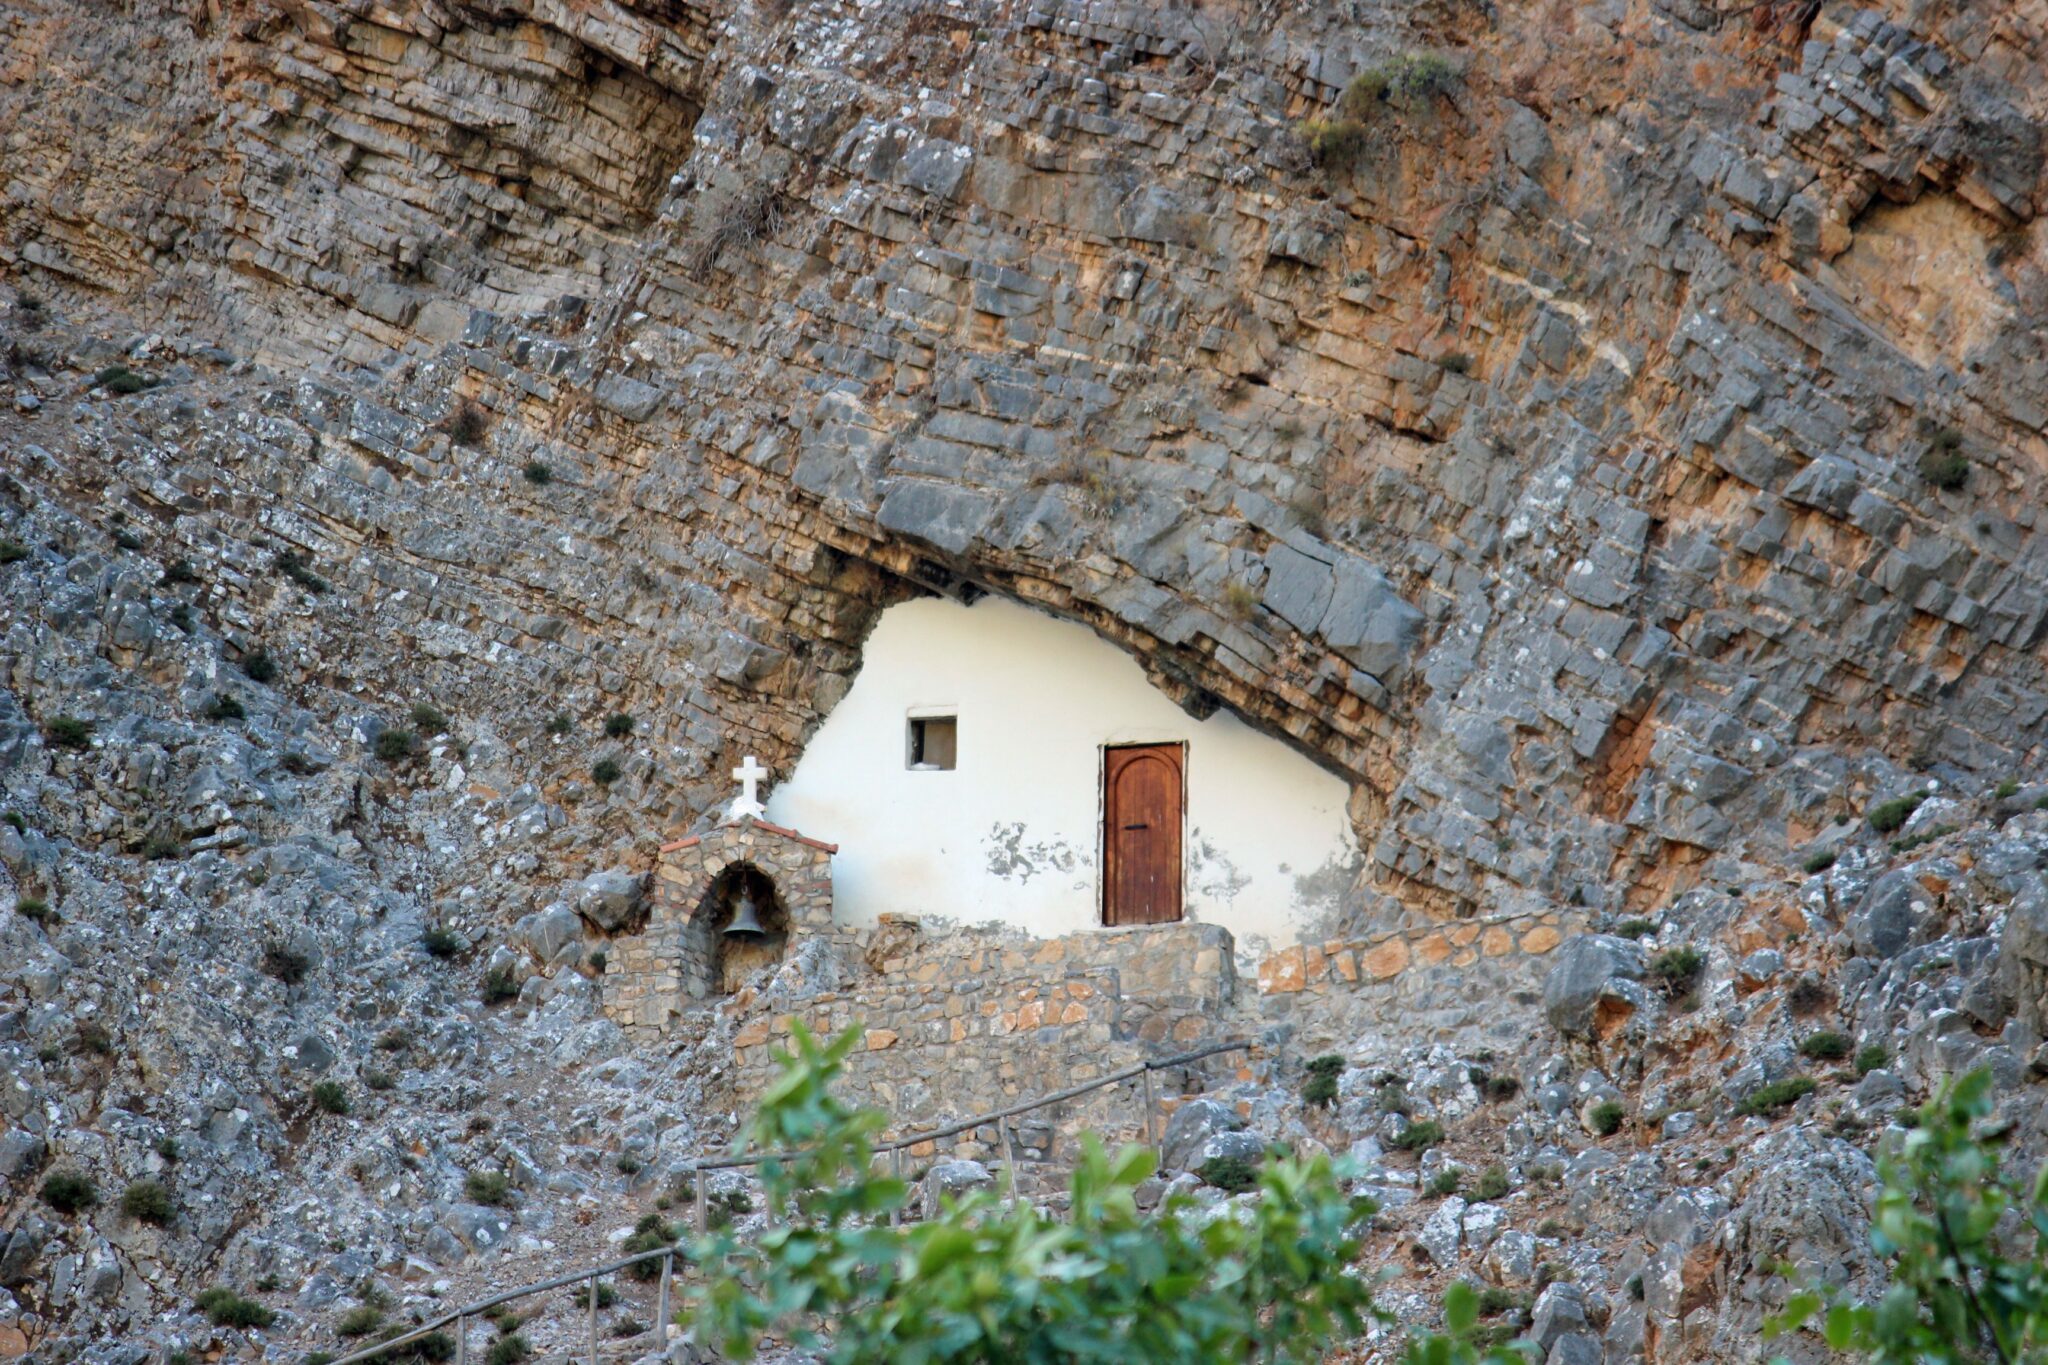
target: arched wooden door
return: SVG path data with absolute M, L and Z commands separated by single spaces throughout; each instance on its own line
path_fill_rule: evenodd
M 1112 747 L 1104 749 L 1104 923 L 1111 926 L 1165 923 L 1181 920 L 1182 833 L 1184 792 L 1183 747 L 1180 743 Z

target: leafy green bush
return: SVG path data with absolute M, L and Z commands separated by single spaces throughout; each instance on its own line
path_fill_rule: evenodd
M 547 732 L 551 735 L 565 735 L 571 732 L 574 724 L 572 716 L 565 712 L 557 712 L 549 721 L 546 727 Z
M 1919 457 L 1917 468 L 1923 478 L 1935 487 L 1948 491 L 1960 490 L 1967 482 L 1971 467 L 1969 459 L 1957 450 L 1929 450 Z
M 636 722 L 632 715 L 620 712 L 608 716 L 603 725 L 603 730 L 606 736 L 612 738 L 623 738 L 634 733 Z
M 170 1193 L 165 1186 L 154 1180 L 145 1179 L 133 1182 L 124 1190 L 120 1202 L 122 1212 L 140 1221 L 159 1226 L 167 1225 L 173 1220 L 175 1213 Z
M 1455 67 L 1445 57 L 1432 53 L 1402 53 L 1355 76 L 1340 99 L 1340 108 L 1353 118 L 1369 118 L 1381 105 L 1391 105 L 1401 111 L 1412 113 L 1423 109 L 1435 98 L 1455 90 L 1459 78 Z
M 465 945 L 461 935 L 444 925 L 435 924 L 427 927 L 422 936 L 422 946 L 429 955 L 442 959 L 450 958 L 458 954 Z
M 1799 1050 L 1803 1056 L 1818 1060 L 1838 1060 L 1848 1056 L 1851 1049 L 1851 1040 L 1839 1031 L 1825 1030 L 1810 1035 L 1801 1042 Z
M 76 751 L 86 750 L 90 747 L 93 725 L 91 721 L 71 715 L 61 715 L 48 722 L 44 728 L 45 740 L 53 747 Z
M 481 993 L 483 1004 L 494 1005 L 517 997 L 520 987 L 511 965 L 501 965 L 488 970 L 483 979 Z
M 459 401 L 443 420 L 443 427 L 454 444 L 470 447 L 480 446 L 491 425 L 485 409 L 472 399 L 464 398 Z
M 1587 1113 L 1587 1122 L 1592 1131 L 1601 1136 L 1609 1136 L 1619 1131 L 1626 1117 L 1625 1107 L 1618 1101 L 1609 1099 L 1595 1104 Z
M 448 728 L 448 720 L 444 713 L 430 703 L 420 702 L 413 705 L 410 712 L 410 718 L 414 728 L 419 734 L 433 736 L 445 733 Z
M 512 1186 L 508 1175 L 501 1171 L 472 1170 L 465 1176 L 464 1194 L 471 1202 L 494 1207 L 509 1207 L 512 1202 Z
M 287 985 L 295 985 L 302 981 L 308 973 L 311 963 L 307 955 L 292 948 L 280 940 L 273 940 L 265 944 L 261 959 L 261 971 Z
M 1792 1103 L 1817 1089 L 1817 1084 L 1811 1077 L 1794 1076 L 1764 1085 L 1753 1092 L 1738 1105 L 1737 1113 L 1747 1116 L 1765 1116 Z
M 377 737 L 374 747 L 376 757 L 386 762 L 397 763 L 408 759 L 414 754 L 417 744 L 415 735 L 408 730 L 394 728 L 383 730 Z
M 1832 850 L 1822 849 L 1808 855 L 1802 862 L 1802 870 L 1809 874 L 1816 874 L 1834 866 L 1837 860 L 1837 854 Z
M 91 387 L 103 388 L 115 394 L 124 396 L 136 394 L 156 386 L 160 381 L 140 374 L 121 364 L 115 364 L 102 369 L 95 376 Z
M 1653 921 L 1642 918 L 1631 918 L 1616 925 L 1611 932 L 1616 936 L 1625 938 L 1636 939 L 1655 936 L 1659 931 L 1659 926 Z
M 262 684 L 269 684 L 277 678 L 279 671 L 276 661 L 266 648 L 259 647 L 244 654 L 240 662 L 241 671 L 253 681 Z
M 1860 1077 L 1886 1066 L 1890 1059 L 1888 1050 L 1883 1044 L 1870 1044 L 1858 1051 L 1854 1060 L 1855 1073 Z
M 1502 1198 L 1510 1191 L 1510 1182 L 1504 1167 L 1497 1164 L 1486 1168 L 1475 1185 L 1473 1193 L 1476 1199 L 1483 1201 L 1490 1201 Z
M 1270 1160 L 1258 1179 L 1262 1195 L 1233 1218 L 1216 1218 L 1185 1197 L 1172 1197 L 1149 1215 L 1136 1208 L 1135 1190 L 1155 1169 L 1151 1152 L 1133 1147 L 1114 1157 L 1089 1138 L 1072 1179 L 1069 1211 L 1055 1218 L 1026 1201 L 974 1193 L 936 1219 L 890 1227 L 886 1215 L 906 1202 L 904 1183 L 874 1172 L 871 1138 L 885 1120 L 843 1106 L 829 1088 L 861 1038 L 854 1029 L 823 1045 L 798 1025 L 784 1075 L 770 1090 L 746 1133 L 747 1148 L 801 1153 L 761 1168 L 771 1207 L 791 1210 L 775 1237 L 745 1243 L 724 1231 L 694 1244 L 690 1259 L 715 1273 L 685 1281 L 685 1319 L 699 1342 L 729 1357 L 750 1358 L 763 1335 L 837 1365 L 878 1361 L 1310 1361 L 1378 1316 L 1367 1278 L 1347 1273 L 1360 1251 L 1356 1233 L 1373 1205 L 1345 1197 L 1329 1158 Z M 1454 1334 L 1473 1329 L 1477 1297 L 1466 1287 L 1446 1299 Z
M 73 1214 L 97 1204 L 98 1194 L 96 1186 L 89 1176 L 77 1171 L 66 1170 L 53 1173 L 44 1180 L 40 1189 L 40 1196 L 45 1204 L 63 1214 Z
M 1901 1143 L 1878 1159 L 1880 1184 L 1870 1234 L 1872 1246 L 1886 1263 L 1888 1286 L 1875 1302 L 1856 1301 L 1836 1285 L 1811 1285 L 1792 1295 L 1783 1313 L 1765 1321 L 1767 1341 L 1817 1318 L 1829 1349 L 1849 1352 L 1879 1365 L 1891 1362 L 1941 1362 L 1945 1365 L 2017 1365 L 2041 1361 L 2048 1346 L 2048 1173 L 2028 1183 L 2010 1179 L 2001 1170 L 2000 1140 L 1980 1131 L 1993 1112 L 1991 1073 L 1983 1068 L 1952 1082 L 1922 1108 Z M 2031 1249 L 2003 1226 L 2014 1221 L 2032 1230 Z
M 1438 1121 L 1425 1119 L 1410 1124 L 1396 1137 L 1389 1140 L 1388 1145 L 1399 1150 L 1420 1152 L 1443 1141 L 1445 1134 L 1442 1126 Z
M 1204 1183 L 1231 1193 L 1239 1192 L 1252 1188 L 1258 1181 L 1257 1167 L 1250 1159 L 1237 1156 L 1217 1156 L 1206 1159 L 1195 1172 Z
M 1927 798 L 1924 792 L 1914 792 L 1880 803 L 1869 810 L 1866 817 L 1871 827 L 1879 833 L 1888 834 L 1900 828 Z
M 217 1326 L 236 1328 L 267 1328 L 274 1323 L 277 1314 L 261 1304 L 248 1300 L 226 1287 L 217 1287 L 202 1292 L 195 1300 L 195 1305 Z
M 1311 117 L 1296 123 L 1294 132 L 1314 164 L 1325 169 L 1342 169 L 1355 163 L 1368 145 L 1365 125 L 1353 118 Z
M 0 538 L 0 566 L 9 565 L 19 562 L 29 557 L 30 551 L 28 547 L 20 542 L 9 538 Z
M 1306 1077 L 1300 1094 L 1305 1103 L 1326 1108 L 1333 1105 L 1338 1096 L 1338 1079 L 1345 1066 L 1344 1058 L 1331 1054 L 1314 1058 L 1305 1064 Z
M 312 1101 L 319 1110 L 331 1115 L 344 1116 L 352 1111 L 352 1103 L 345 1088 L 339 1081 L 325 1080 L 314 1084 L 310 1093 Z
M 184 851 L 183 843 L 176 833 L 168 829 L 160 828 L 148 833 L 140 853 L 144 858 L 155 861 L 167 860 L 181 855 Z
M 633 1233 L 622 1245 L 621 1251 L 628 1256 L 658 1250 L 675 1242 L 679 1230 L 669 1224 L 656 1212 L 641 1217 Z M 648 1282 L 660 1278 L 661 1258 L 652 1258 L 627 1267 L 627 1273 L 637 1280 Z
M 751 1197 L 744 1189 L 732 1188 L 707 1198 L 707 1222 L 714 1228 L 727 1227 L 737 1218 L 751 1212 L 754 1206 Z
M 177 1161 L 181 1154 L 181 1148 L 176 1138 L 170 1135 L 166 1135 L 158 1139 L 154 1147 L 157 1155 L 166 1161 Z
M 596 761 L 591 770 L 591 779 L 600 786 L 608 786 L 617 780 L 621 774 L 620 764 L 613 758 L 606 757 Z
M 220 693 L 214 695 L 204 714 L 206 719 L 216 722 L 236 721 L 246 718 L 246 709 L 238 699 L 229 693 Z
M 551 469 L 548 465 L 538 460 L 526 462 L 523 471 L 523 476 L 528 483 L 537 486 L 544 486 L 552 482 L 553 475 Z
M 1514 1099 L 1521 1091 L 1521 1082 L 1513 1076 L 1493 1074 L 1488 1076 L 1481 1088 L 1486 1099 L 1493 1102 L 1504 1102 Z
M 1429 1182 L 1427 1193 L 1433 1197 L 1442 1198 L 1458 1193 L 1463 1181 L 1463 1173 L 1456 1167 L 1447 1165 Z
M 387 1092 L 395 1088 L 397 1079 L 389 1073 L 379 1070 L 371 1070 L 362 1074 L 365 1087 L 374 1092 Z
M 45 899 L 35 896 L 22 896 L 17 899 L 15 906 L 16 913 L 23 917 L 39 924 L 45 924 L 55 921 L 56 917 Z
M 515 1332 L 500 1337 L 493 1342 L 487 1355 L 487 1365 L 517 1365 L 531 1355 L 531 1348 L 524 1337 Z
M 1994 798 L 2000 800 L 2008 799 L 2018 793 L 2022 784 L 2015 778 L 2008 776 L 1997 784 L 1993 792 Z

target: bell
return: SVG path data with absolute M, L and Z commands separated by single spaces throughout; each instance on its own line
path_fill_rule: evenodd
M 723 932 L 725 936 L 752 939 L 757 939 L 765 936 L 766 931 L 758 916 L 754 901 L 749 891 L 742 887 L 736 900 L 732 919 Z

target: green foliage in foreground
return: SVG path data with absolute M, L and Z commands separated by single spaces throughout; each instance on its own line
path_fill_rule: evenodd
M 1320 1360 L 1330 1345 L 1386 1318 L 1354 1263 L 1371 1201 L 1345 1196 L 1330 1159 L 1274 1157 L 1258 1171 L 1261 1198 L 1223 1213 L 1176 1197 L 1148 1215 L 1137 1210 L 1134 1191 L 1156 1165 L 1150 1150 L 1130 1146 L 1114 1156 L 1090 1137 L 1072 1181 L 1071 1216 L 1060 1221 L 989 1191 L 976 1193 L 929 1221 L 890 1228 L 887 1215 L 907 1201 L 904 1182 L 876 1174 L 872 1140 L 885 1118 L 845 1106 L 830 1089 L 860 1037 L 853 1029 L 824 1045 L 798 1026 L 782 1077 L 769 1089 L 745 1136 L 748 1149 L 800 1153 L 759 1167 L 770 1207 L 792 1215 L 747 1244 L 723 1231 L 695 1242 L 690 1257 L 713 1274 L 687 1291 L 685 1315 L 700 1341 L 747 1360 L 767 1333 L 831 1362 L 1163 1361 L 1306 1362 Z M 1453 1335 L 1415 1337 L 1404 1359 L 1410 1365 L 1456 1365 L 1524 1360 L 1504 1348 L 1477 1346 L 1477 1301 L 1466 1288 L 1446 1302 Z
M 1871 1365 L 2035 1365 L 2048 1359 L 2048 1167 L 2025 1187 L 2002 1174 L 1997 1138 L 1978 1131 L 1992 1110 L 1990 1071 L 1980 1069 L 1950 1084 L 1919 1111 L 1917 1124 L 1878 1162 L 1881 1182 L 1871 1234 L 1872 1247 L 1886 1260 L 1891 1284 L 1875 1302 L 1858 1302 L 1833 1287 L 1805 1289 L 1791 1299 L 1785 1312 L 1765 1324 L 1767 1339 L 1816 1321 L 1830 1348 L 1854 1353 Z M 2031 1256 L 2018 1255 L 2013 1243 L 2031 1240 Z

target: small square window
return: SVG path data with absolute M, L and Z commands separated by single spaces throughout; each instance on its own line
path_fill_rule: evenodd
M 908 719 L 907 768 L 914 770 L 953 770 L 956 765 L 957 741 L 957 718 L 952 716 L 921 716 Z

